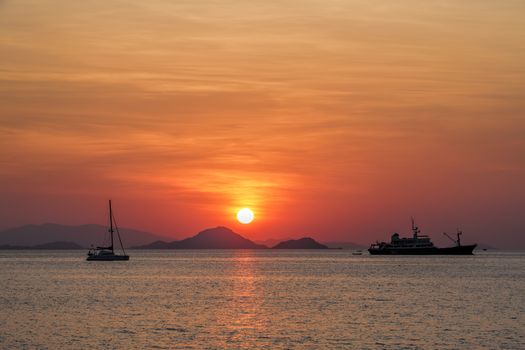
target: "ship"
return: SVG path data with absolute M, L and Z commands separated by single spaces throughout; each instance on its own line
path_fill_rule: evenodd
M 377 242 L 371 245 L 368 250 L 370 254 L 375 255 L 471 255 L 478 244 L 466 245 L 461 245 L 461 239 L 462 231 L 457 230 L 457 239 L 455 239 L 445 232 L 444 235 L 453 241 L 455 244 L 454 246 L 441 248 L 435 246 L 431 241 L 429 236 L 423 235 L 420 234 L 420 229 L 416 226 L 413 217 L 412 219 L 412 227 L 413 237 L 401 238 L 398 233 L 392 234 L 390 243 L 384 242 Z
M 126 253 L 123 246 L 119 230 L 113 215 L 112 206 L 111 200 L 109 200 L 109 228 L 108 230 L 110 234 L 110 245 L 105 247 L 98 247 L 90 249 L 86 260 L 91 261 L 125 261 L 129 260 L 129 256 Z M 114 236 L 116 232 L 120 245 L 123 254 L 119 254 L 115 253 L 114 246 Z

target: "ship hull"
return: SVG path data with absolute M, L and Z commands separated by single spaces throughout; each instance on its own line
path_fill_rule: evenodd
M 373 248 L 367 249 L 371 255 L 472 255 L 474 250 L 477 245 L 476 244 L 472 245 L 466 245 L 443 248 L 432 247 L 432 248 Z

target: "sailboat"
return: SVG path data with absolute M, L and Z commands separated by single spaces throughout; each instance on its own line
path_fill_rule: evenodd
M 107 247 L 98 247 L 90 249 L 86 260 L 91 261 L 120 261 L 129 260 L 129 256 L 125 252 L 117 225 L 114 219 L 111 200 L 109 200 L 109 218 L 110 223 L 109 230 L 111 238 L 111 245 Z M 114 233 L 116 232 L 123 254 L 115 254 L 114 247 Z

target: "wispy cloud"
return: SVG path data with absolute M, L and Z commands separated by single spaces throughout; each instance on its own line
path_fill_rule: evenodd
M 399 217 L 417 209 L 414 200 L 425 202 L 420 206 L 445 211 L 450 204 L 443 194 L 473 199 L 456 205 L 458 213 L 481 228 L 485 222 L 469 209 L 477 191 L 487 191 L 487 209 L 492 198 L 506 197 L 510 206 L 522 203 L 524 164 L 525 60 L 523 2 L 457 2 L 283 1 L 106 1 L 77 2 L 63 1 L 4 2 L 0 19 L 0 190 L 14 194 L 41 193 L 79 196 L 115 190 L 138 199 L 169 194 L 197 210 L 212 212 L 218 207 L 254 206 L 265 217 L 288 216 L 298 231 L 310 224 L 335 237 L 351 227 L 353 233 L 387 229 L 381 223 L 369 228 L 367 214 L 392 208 Z M 494 183 L 506 183 L 494 191 L 485 189 Z M 325 224 L 327 215 L 334 215 L 333 224 Z M 508 229 L 523 227 L 514 220 Z M 308 212 L 308 224 L 299 221 Z M 10 218 L 0 217 L 8 226 Z

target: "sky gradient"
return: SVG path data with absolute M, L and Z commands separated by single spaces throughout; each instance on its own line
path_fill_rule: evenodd
M 326 241 L 352 241 L 365 243 L 388 238 L 393 231 L 408 233 L 411 215 L 437 243 L 444 243 L 440 232 L 463 228 L 465 241 L 491 244 L 507 248 L 525 245 L 525 1 L 344 1 L 328 0 L 274 1 L 209 0 L 173 1 L 107 1 L 30 0 L 26 1 L 0 1 L 0 229 L 31 223 L 57 222 L 66 224 L 105 223 L 107 199 L 112 198 L 119 224 L 181 239 L 209 226 L 226 225 L 252 239 L 310 236 Z M 240 225 L 235 218 L 237 209 L 250 207 L 257 216 L 251 225 Z

